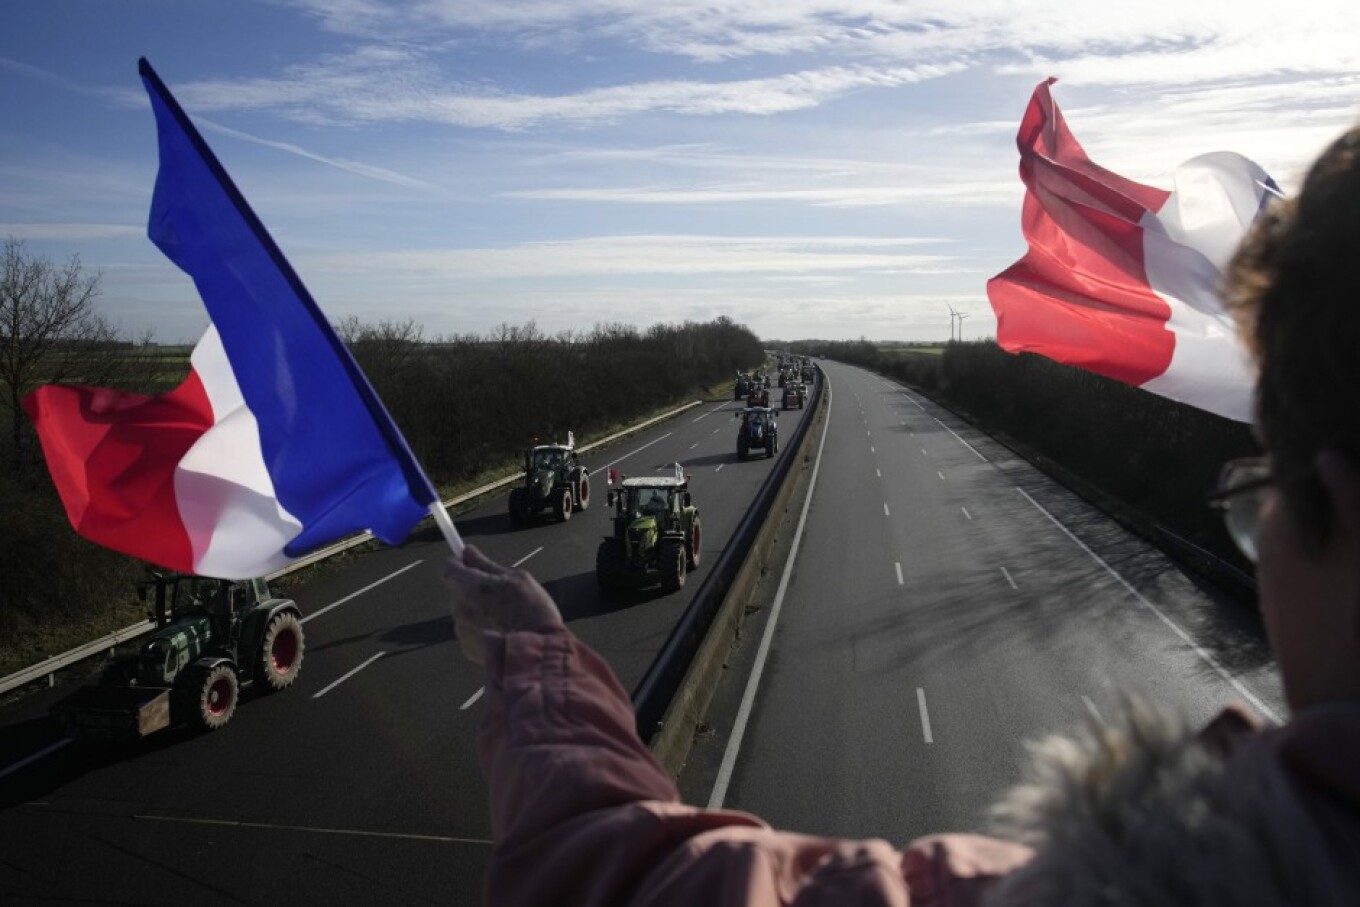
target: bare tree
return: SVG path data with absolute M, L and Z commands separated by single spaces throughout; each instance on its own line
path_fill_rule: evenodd
M 24 242 L 11 236 L 0 243 L 0 393 L 9 423 L 14 471 L 24 469 L 24 417 L 20 403 L 24 394 L 41 383 L 98 382 L 110 374 L 119 349 L 115 332 L 94 309 L 101 275 L 84 271 L 77 256 L 61 267 L 43 257 L 29 253 Z

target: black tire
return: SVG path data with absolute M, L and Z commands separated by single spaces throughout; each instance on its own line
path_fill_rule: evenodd
M 184 691 L 184 720 L 198 730 L 207 731 L 218 730 L 229 722 L 237 707 L 240 689 L 235 670 L 228 663 L 222 663 L 210 669 L 191 669 Z
M 508 507 L 510 519 L 513 526 L 522 526 L 526 521 L 527 516 L 524 504 L 525 492 L 523 488 L 513 488 L 510 493 L 508 501 Z
M 773 457 L 777 451 L 777 437 L 772 435 L 766 439 L 765 449 L 767 457 Z
M 582 470 L 575 488 L 575 510 L 582 511 L 588 509 L 590 502 L 590 482 L 588 474 Z
M 269 691 L 280 691 L 292 685 L 297 679 L 305 653 L 305 639 L 301 622 L 296 614 L 289 610 L 273 616 L 261 639 L 259 655 L 259 676 L 264 688 Z
M 658 559 L 663 589 L 668 592 L 674 592 L 683 588 L 687 575 L 685 553 L 683 544 L 672 541 L 661 543 L 658 553 Z
M 572 492 L 570 487 L 565 487 L 560 489 L 555 493 L 553 501 L 553 507 L 554 513 L 559 520 L 564 522 L 570 519 L 574 508 Z
M 737 451 L 738 459 L 743 462 L 747 459 L 749 452 L 749 445 L 743 441 L 738 443 Z
M 597 582 L 603 591 L 613 591 L 620 587 L 625 569 L 624 549 L 621 540 L 607 537 L 600 544 L 597 550 L 596 565 Z
M 699 566 L 702 556 L 702 536 L 701 523 L 697 515 L 693 519 L 689 541 L 687 548 L 687 569 L 692 570 Z

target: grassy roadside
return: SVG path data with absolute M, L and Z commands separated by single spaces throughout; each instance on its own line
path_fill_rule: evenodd
M 129 587 L 123 595 L 111 595 L 106 609 L 76 622 L 25 625 L 0 644 L 0 677 L 4 677 L 115 631 L 123 629 L 146 618 L 147 608 Z M 271 582 L 271 589 L 279 593 L 306 583 L 320 575 L 346 565 L 354 559 L 383 546 L 380 542 L 372 541 Z M 484 485 L 515 473 L 518 468 L 518 458 L 512 451 L 501 463 L 466 481 L 440 487 L 438 491 L 444 500 L 458 497 Z M 592 437 L 578 437 L 578 443 L 587 444 L 674 409 L 696 398 L 689 396 L 646 411 L 601 430 Z M 696 397 L 706 402 L 716 402 L 732 398 L 730 382 L 724 381 L 703 389 Z M 508 486 L 461 505 L 451 513 L 454 517 L 480 504 L 486 497 L 507 494 Z

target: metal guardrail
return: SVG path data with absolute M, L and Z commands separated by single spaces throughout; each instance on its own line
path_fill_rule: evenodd
M 776 462 L 726 545 L 670 633 L 631 697 L 639 735 L 644 742 L 650 742 L 718 612 L 744 563 L 778 493 L 794 464 L 794 456 L 814 419 L 802 419 L 786 445 L 781 438 L 781 447 L 788 453 Z M 806 411 L 814 413 L 826 381 L 824 375 L 814 386 Z
M 141 621 L 26 668 L 0 679 L 0 695 L 47 677 L 50 686 L 55 683 L 55 672 L 89 658 L 111 650 L 118 645 L 137 638 L 156 629 L 153 623 Z M 267 576 L 266 580 L 272 580 L 304 568 L 371 541 L 375 536 L 365 531 L 316 551 Z M 583 453 L 637 432 L 700 405 L 704 402 L 696 400 L 578 448 Z M 519 480 L 522 474 L 518 471 L 508 476 L 491 482 L 441 503 L 446 508 L 457 506 Z

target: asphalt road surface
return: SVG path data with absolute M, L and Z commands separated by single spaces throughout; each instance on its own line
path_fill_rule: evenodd
M 1246 702 L 1270 718 L 1285 714 L 1278 678 L 1255 614 L 1212 598 L 1162 555 L 988 437 L 924 398 L 878 376 L 844 365 L 823 362 L 832 394 L 827 434 L 801 537 L 754 696 L 746 681 L 776 602 L 770 594 L 709 717 L 713 732 L 702 740 L 681 780 L 686 800 L 754 811 L 777 827 L 823 835 L 885 838 L 899 846 L 929 832 L 980 829 L 989 803 L 1018 779 L 1026 741 L 1107 719 L 1127 695 L 1140 695 L 1200 723 L 1231 701 Z
M 689 800 L 751 810 L 780 827 L 821 834 L 883 837 L 900 845 L 926 831 L 978 828 L 988 803 L 1017 778 L 1025 740 L 1108 717 L 1123 696 L 1137 692 L 1198 722 L 1231 700 L 1252 702 L 1265 714 L 1283 715 L 1278 679 L 1254 617 L 1214 599 L 1157 552 L 980 432 L 916 394 L 854 368 L 825 361 L 833 400 L 823 449 L 782 597 L 775 594 L 779 568 L 762 584 L 763 606 L 751 619 L 681 785 Z M 244 702 L 229 727 L 208 736 L 169 731 L 130 751 L 90 754 L 53 738 L 42 697 L 0 716 L 0 903 L 478 903 L 488 848 L 485 790 L 472 745 L 480 718 L 479 673 L 459 657 L 437 568 L 446 550 L 432 530 L 400 548 L 362 556 L 291 592 L 309 618 L 307 664 L 294 690 Z M 586 459 L 597 475 L 593 508 L 569 521 L 511 532 L 502 497 L 457 519 L 463 534 L 504 563 L 522 562 L 553 591 L 575 631 L 604 654 L 629 689 L 639 681 L 704 571 L 677 595 L 642 594 L 614 602 L 595 594 L 594 547 L 607 527 L 600 476 L 613 460 L 621 472 L 638 474 L 685 462 L 704 522 L 706 562 L 723 546 L 769 467 L 764 461 L 736 462 L 734 404 L 714 401 Z M 782 417 L 786 437 L 801 413 Z M 768 628 L 768 660 L 756 658 Z
M 273 696 L 245 697 L 229 726 L 209 735 L 165 730 L 133 748 L 89 750 L 58 738 L 46 718 L 47 707 L 66 690 L 31 698 L 0 715 L 0 903 L 222 904 L 478 904 L 489 850 L 486 790 L 473 748 L 482 710 L 480 669 L 461 658 L 438 570 L 448 550 L 434 529 L 415 535 L 406 545 L 352 558 L 305 585 L 288 590 L 306 615 L 307 653 L 296 686 Z M 773 460 L 738 462 L 735 451 L 737 403 L 710 401 L 649 430 L 582 458 L 595 473 L 591 508 L 560 525 L 549 515 L 533 527 L 511 530 L 503 495 L 455 520 L 463 536 L 503 563 L 522 564 L 551 590 L 573 629 L 607 658 L 627 689 L 638 683 L 772 466 Z M 645 592 L 604 599 L 598 592 L 593 568 L 597 543 L 610 529 L 603 477 L 609 465 L 634 476 L 662 472 L 677 460 L 685 465 L 703 524 L 703 562 L 680 593 Z M 780 416 L 781 437 L 787 437 L 804 414 L 799 409 Z

